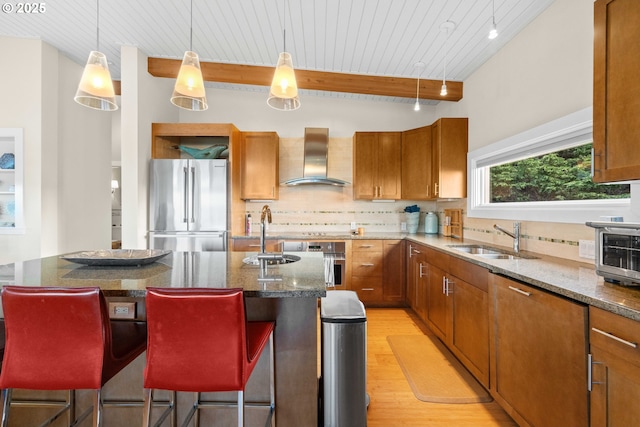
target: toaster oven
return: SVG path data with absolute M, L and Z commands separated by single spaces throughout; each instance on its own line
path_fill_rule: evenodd
M 608 222 L 587 222 L 586 225 L 596 229 L 595 261 L 596 273 L 603 277 L 606 281 L 628 286 L 640 286 L 640 223 Z

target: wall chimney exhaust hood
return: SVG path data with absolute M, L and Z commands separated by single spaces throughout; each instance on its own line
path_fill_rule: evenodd
M 339 179 L 327 177 L 327 173 L 329 132 L 328 128 L 305 128 L 303 175 L 301 178 L 296 178 L 285 181 L 281 184 L 288 186 L 305 185 L 326 185 L 343 186 L 351 183 Z

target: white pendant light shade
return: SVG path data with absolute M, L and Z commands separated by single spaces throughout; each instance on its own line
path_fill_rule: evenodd
M 498 35 L 497 27 L 495 21 L 491 25 L 489 33 L 488 38 L 492 40 L 496 38 Z
M 298 89 L 291 55 L 287 52 L 282 52 L 279 56 L 271 86 L 269 97 L 267 101 L 268 105 L 275 109 L 284 110 L 294 110 L 300 107 L 300 101 L 298 95 Z
M 103 53 L 96 51 L 91 51 L 82 75 L 74 100 L 80 104 L 94 109 L 106 111 L 111 111 L 119 109 L 115 99 L 115 94 L 113 84 L 109 70 L 106 57 Z
M 177 106 L 188 110 L 203 111 L 208 109 L 206 98 L 206 93 L 198 56 L 195 52 L 190 51 L 186 51 L 176 81 L 171 99 L 172 103 Z
M 441 87 L 441 90 L 440 95 L 442 96 L 446 96 L 447 94 L 447 88 L 446 83 L 443 83 Z

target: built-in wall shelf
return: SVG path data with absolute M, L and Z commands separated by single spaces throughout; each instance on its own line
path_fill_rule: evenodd
M 23 234 L 25 230 L 24 225 L 23 198 L 23 168 L 24 164 L 23 145 L 23 130 L 20 128 L 0 128 L 0 234 Z

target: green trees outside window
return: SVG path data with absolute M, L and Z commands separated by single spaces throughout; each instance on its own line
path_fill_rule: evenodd
M 607 185 L 594 183 L 591 178 L 591 165 L 592 143 L 582 145 L 497 166 L 490 167 L 490 203 L 550 201 L 607 199 L 619 199 L 630 198 L 630 184 L 617 184 Z

